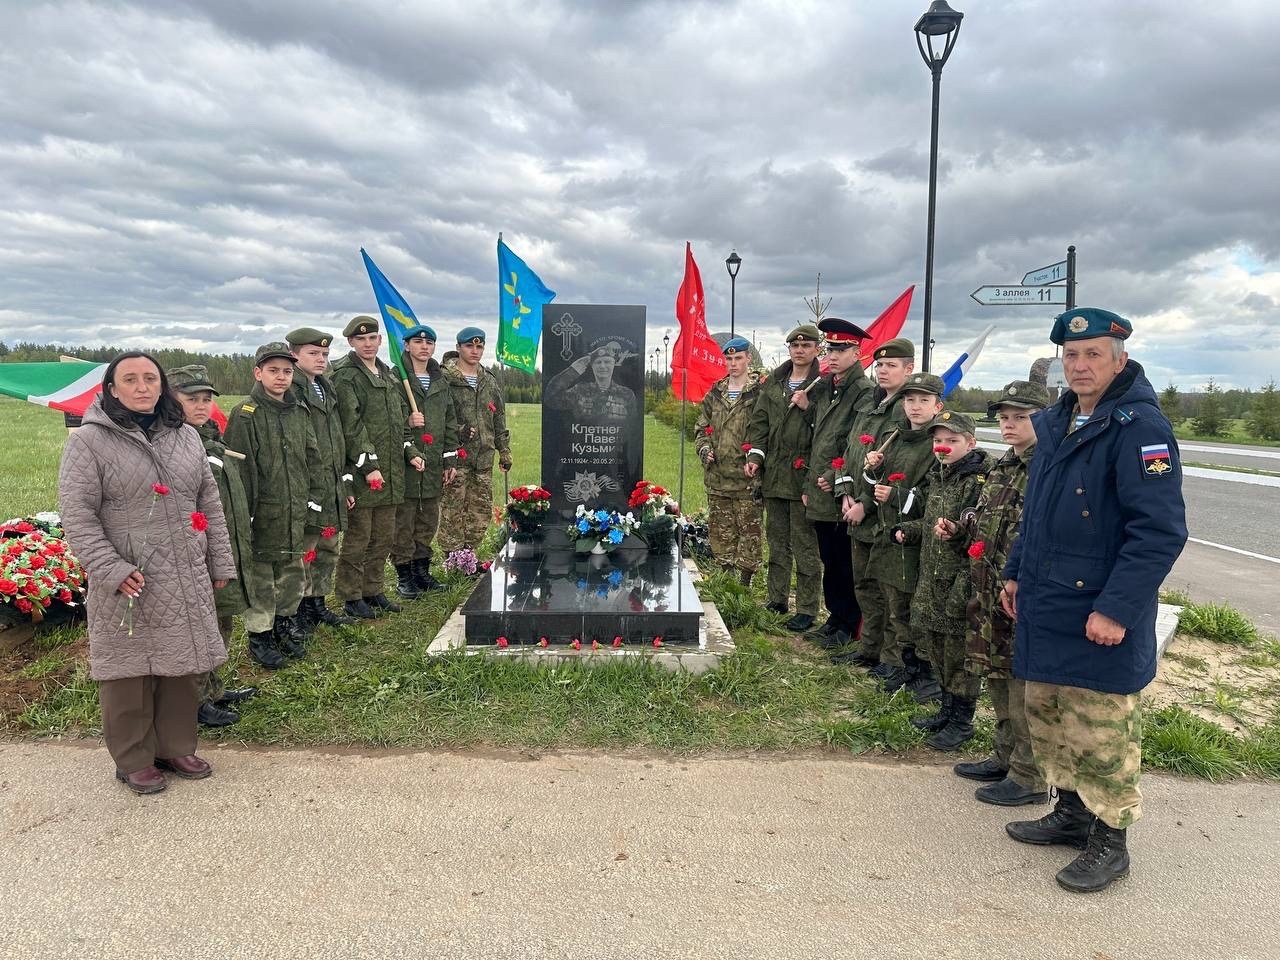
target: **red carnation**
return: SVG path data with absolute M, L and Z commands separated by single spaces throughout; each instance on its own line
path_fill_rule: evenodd
M 34 525 L 27 521 L 19 521 L 12 529 L 21 533 L 30 533 L 35 531 L 36 529 Z
M 63 588 L 57 594 L 59 600 L 63 603 L 70 603 L 72 600 L 72 594 L 69 589 Z
M 457 457 L 461 460 L 465 460 L 467 457 L 467 453 L 465 449 L 459 448 L 456 452 Z
M 153 493 L 159 496 L 163 496 L 169 494 L 170 488 L 163 484 L 159 483 L 152 484 Z
M 575 650 L 581 650 L 581 643 L 579 639 L 575 637 L 572 640 L 570 644 L 571 648 Z
M 33 605 L 30 600 L 23 598 L 18 598 L 15 602 L 15 606 L 20 612 L 29 613 L 33 610 Z
M 336 536 L 337 531 L 335 527 L 331 526 L 328 526 L 322 529 L 321 534 L 322 537 L 327 539 Z
M 16 582 L 10 579 L 4 578 L 0 580 L 0 594 L 12 596 L 16 594 L 18 590 L 18 586 Z
M 936 455 L 944 457 L 952 453 L 952 447 L 944 445 L 937 445 L 933 447 L 933 451 Z
M 43 556 L 35 555 L 30 559 L 29 564 L 32 569 L 43 569 L 46 565 L 46 561 Z
M 831 465 L 833 469 L 838 470 L 843 469 L 845 462 L 844 457 L 837 457 L 832 460 Z
M 490 401 L 487 405 L 488 409 L 491 413 L 495 413 L 497 408 L 494 402 Z
M 429 445 L 433 444 L 434 440 L 433 435 L 429 433 L 424 433 L 421 437 L 423 442 Z
M 59 555 L 65 553 L 65 549 L 64 544 L 60 541 L 49 541 L 46 546 L 45 549 L 46 554 Z
M 38 583 L 34 581 L 29 581 L 23 586 L 23 591 L 30 596 L 38 596 L 40 591 L 40 587 Z
M 488 571 L 491 567 L 493 561 L 485 560 L 480 565 L 480 570 Z
M 704 433 L 706 436 L 710 436 L 714 434 L 714 429 L 712 425 L 709 425 L 704 428 Z
M 967 552 L 969 557 L 973 559 L 980 559 L 984 556 L 985 550 L 985 542 L 981 541 L 977 541 L 970 546 Z
M 41 606 L 48 607 L 51 605 L 51 597 L 46 596 L 40 599 Z
M 657 636 L 653 639 L 652 643 L 655 648 L 659 648 L 663 646 L 663 641 L 661 636 Z
M 315 549 L 312 549 L 303 554 L 302 560 L 304 564 L 310 564 L 316 559 L 317 553 Z
M 197 511 L 190 514 L 190 518 L 192 529 L 197 532 L 201 532 L 206 531 L 209 525 L 208 520 L 205 514 Z
M 591 649 L 594 651 L 599 649 L 600 647 L 599 641 L 596 639 L 592 639 Z
M 615 648 L 620 648 L 623 644 L 623 639 L 620 635 L 614 637 L 611 645 Z
M 66 570 L 60 567 L 55 567 L 51 571 L 55 579 L 60 582 L 66 582 L 68 575 Z
M 368 480 L 368 485 L 371 490 L 376 491 L 383 489 L 383 480 L 375 478 Z
M 887 478 L 888 483 L 897 483 L 906 480 L 906 474 L 901 472 L 896 472 L 891 474 Z
M 741 443 L 741 449 L 743 452 L 747 452 L 751 450 L 751 444 L 747 442 Z
M 876 440 L 872 435 L 863 433 L 859 438 L 860 443 L 865 446 L 873 444 Z
M 538 643 L 539 646 L 545 648 L 548 646 L 548 638 L 545 636 L 540 636 Z
M 496 639 L 496 646 L 501 649 L 507 648 L 509 643 L 508 639 L 504 636 L 501 636 Z
M 804 468 L 806 464 L 804 457 L 797 457 L 793 462 L 793 468 L 797 470 L 805 469 Z

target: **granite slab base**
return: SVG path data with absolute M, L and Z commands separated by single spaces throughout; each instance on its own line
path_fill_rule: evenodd
M 1156 623 L 1157 659 L 1163 656 L 1176 633 L 1183 607 L 1163 603 L 1159 603 Z
M 466 604 L 453 612 L 427 649 L 428 656 L 459 650 L 465 651 L 468 655 L 483 654 L 488 656 L 517 658 L 527 662 L 554 665 L 575 661 L 592 665 L 614 662 L 621 658 L 643 657 L 667 669 L 699 673 L 716 668 L 721 658 L 734 652 L 736 648 L 728 629 L 714 604 L 696 597 L 696 584 L 703 578 L 692 560 L 681 560 L 678 564 L 693 590 L 695 600 L 684 603 L 686 616 L 690 604 L 696 602 L 699 612 L 695 635 L 685 642 L 663 642 L 662 647 L 654 647 L 650 638 L 628 642 L 617 648 L 611 647 L 611 637 L 601 639 L 601 648 L 592 651 L 589 635 L 580 650 L 575 650 L 562 640 L 542 648 L 534 643 L 511 642 L 505 649 L 497 647 L 491 634 L 481 643 L 469 643 L 467 635 Z

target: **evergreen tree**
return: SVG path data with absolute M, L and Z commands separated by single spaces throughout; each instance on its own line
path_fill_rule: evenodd
M 1247 424 L 1248 433 L 1255 438 L 1267 440 L 1280 440 L 1280 395 L 1273 377 L 1255 397 Z
M 1159 404 L 1162 411 L 1173 426 L 1179 425 L 1185 418 L 1182 411 L 1182 402 L 1176 385 L 1171 382 L 1159 396 Z
M 1222 390 L 1211 377 L 1200 400 L 1199 412 L 1193 422 L 1193 429 L 1195 433 L 1205 436 L 1215 437 L 1225 434 L 1226 424 Z

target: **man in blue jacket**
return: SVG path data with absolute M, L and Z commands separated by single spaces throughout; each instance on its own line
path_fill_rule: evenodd
M 1049 339 L 1063 346 L 1063 364 L 1069 390 L 1035 420 L 1037 447 L 1031 465 L 1020 534 L 1007 560 L 1002 605 L 1016 624 L 1013 672 L 1026 682 L 1027 717 L 1035 760 L 1060 797 L 1053 811 L 1039 820 L 1007 824 L 1007 832 L 1022 843 L 1069 845 L 1084 852 L 1056 875 L 1060 886 L 1076 892 L 1098 891 L 1129 872 L 1126 829 L 1140 817 L 1141 720 L 1139 694 L 1156 673 L 1155 623 L 1158 591 L 1187 538 L 1179 454 L 1173 432 L 1140 365 L 1129 359 L 1123 344 L 1133 330 L 1128 320 L 1102 309 L 1077 307 L 1058 316 Z

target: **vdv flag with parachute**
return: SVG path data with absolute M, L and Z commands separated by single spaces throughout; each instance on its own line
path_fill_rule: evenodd
M 941 376 L 944 383 L 944 397 L 950 394 L 959 384 L 964 374 L 968 372 L 985 345 L 986 340 L 996 326 L 990 324 L 970 346 Z
M 497 352 L 496 356 L 499 362 L 532 373 L 536 370 L 536 361 L 542 326 L 542 306 L 555 298 L 556 292 L 546 287 L 538 276 L 516 255 L 506 245 L 499 236 L 497 247 L 500 313 Z
M 402 358 L 404 350 L 404 333 L 419 322 L 409 305 L 361 247 L 360 252 L 370 278 L 387 333 L 388 350 L 393 363 L 398 368 L 402 378 L 408 377 Z

